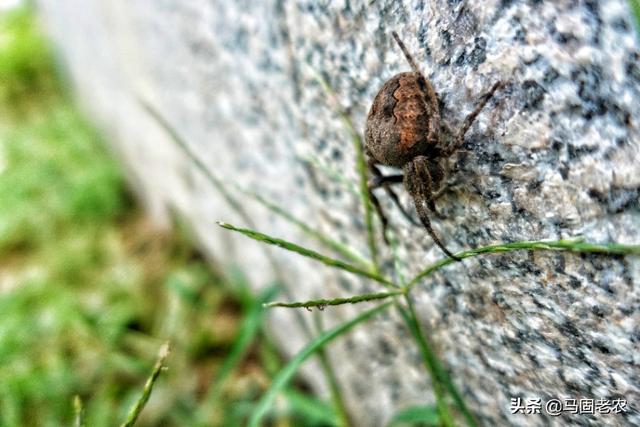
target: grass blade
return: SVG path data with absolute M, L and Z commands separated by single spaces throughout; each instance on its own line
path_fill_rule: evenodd
M 635 19 L 636 30 L 637 30 L 640 35 L 640 0 L 629 0 L 630 4 L 630 7 Z
M 218 406 L 219 401 L 222 395 L 223 388 L 225 381 L 243 359 L 246 354 L 248 349 L 253 342 L 260 329 L 264 315 L 264 311 L 263 304 L 270 299 L 277 293 L 278 288 L 277 284 L 266 288 L 261 293 L 247 308 L 243 316 L 242 324 L 240 325 L 238 333 L 227 356 L 218 371 L 204 401 L 205 403 L 202 407 L 201 413 L 198 418 L 202 422 L 212 417 L 212 413 Z
M 325 348 L 320 348 L 317 352 L 318 357 L 322 366 L 324 367 L 326 380 L 329 387 L 331 399 L 337 419 L 337 427 L 349 427 L 353 424 L 350 419 L 345 402 L 337 377 L 329 359 Z M 317 311 L 313 317 L 316 333 L 320 335 L 325 332 L 322 322 L 323 318 Z
M 364 312 L 353 319 L 338 326 L 324 333 L 306 346 L 276 375 L 270 387 L 260 400 L 249 422 L 249 427 L 258 427 L 262 419 L 268 411 L 279 392 L 283 389 L 303 362 L 316 352 L 334 339 L 342 335 L 353 327 L 379 313 L 391 305 L 391 302 L 387 302 L 375 308 Z
M 366 259 L 354 249 L 338 241 L 333 239 L 318 231 L 310 227 L 304 222 L 295 217 L 279 206 L 267 200 L 260 195 L 254 192 L 245 190 L 240 190 L 242 191 L 273 212 L 296 226 L 309 236 L 313 238 L 338 254 L 351 261 L 358 264 L 367 269 L 372 270 L 373 266 L 370 261 Z
M 211 170 L 207 166 L 191 148 L 189 145 L 157 110 L 142 98 L 139 98 L 139 103 L 155 120 L 165 131 L 171 139 L 181 150 L 214 187 L 229 205 L 243 220 L 248 225 L 252 227 L 254 226 L 250 217 L 239 202 L 227 189 L 221 180 L 215 176 Z
M 384 292 L 379 293 L 356 295 L 357 296 L 328 299 L 311 300 L 303 302 L 293 302 L 289 303 L 285 302 L 272 302 L 264 304 L 264 307 L 272 308 L 275 307 L 298 308 L 305 308 L 310 309 L 313 307 L 318 307 L 321 311 L 327 306 L 333 306 L 345 304 L 357 304 L 357 303 L 384 299 L 395 296 L 404 294 L 404 291 L 400 290 L 396 291 Z
M 405 319 L 420 348 L 434 383 L 438 383 L 439 387 L 444 386 L 446 390 L 451 396 L 465 419 L 465 420 L 470 427 L 475 427 L 478 425 L 473 415 L 468 408 L 448 373 L 443 367 L 432 348 L 427 337 L 419 324 L 417 316 L 412 302 L 408 295 L 405 295 L 405 299 L 408 309 L 401 309 L 401 313 Z
M 300 161 L 305 163 L 316 168 L 334 182 L 335 182 L 341 185 L 346 189 L 353 195 L 359 196 L 359 190 L 357 186 L 349 179 L 344 175 L 330 166 L 321 161 L 314 156 L 309 155 L 305 157 L 297 157 Z
M 401 314 L 418 345 L 426 367 L 431 377 L 434 392 L 436 400 L 436 405 L 440 419 L 443 425 L 448 427 L 455 425 L 447 404 L 442 382 L 442 376 L 439 370 L 442 370 L 437 358 L 426 338 L 421 331 L 412 303 L 409 297 L 405 296 L 408 307 L 407 309 L 398 306 Z
M 336 259 L 325 256 L 314 251 L 284 240 L 267 235 L 253 230 L 236 227 L 228 223 L 218 222 L 218 225 L 224 228 L 241 233 L 257 241 L 277 246 L 309 258 L 314 259 L 326 265 L 347 271 L 354 274 L 372 279 L 385 285 L 394 286 L 392 282 L 377 273 L 368 271 Z
M 392 230 L 388 229 L 386 232 L 387 238 L 390 244 L 392 256 L 393 257 L 396 279 L 397 282 L 405 286 L 406 282 L 405 272 L 407 271 L 407 267 L 405 263 L 399 255 L 398 246 L 398 239 L 396 234 Z
M 398 425 L 404 425 L 404 424 L 425 426 L 432 427 L 436 427 L 440 426 L 439 418 L 437 408 L 432 406 L 412 406 L 401 410 L 394 415 L 387 427 L 394 427 Z
M 309 64 L 305 64 L 315 79 L 320 85 L 329 98 L 348 131 L 356 154 L 356 167 L 359 178 L 359 193 L 364 210 L 364 217 L 368 243 L 371 257 L 373 263 L 378 270 L 378 251 L 373 223 L 373 214 L 372 205 L 369 197 L 367 164 L 365 158 L 362 140 L 353 123 L 349 115 L 340 104 L 335 93 L 327 81 L 314 69 Z
M 148 401 L 155 383 L 161 372 L 165 366 L 165 362 L 170 352 L 169 342 L 166 342 L 161 348 L 159 352 L 158 358 L 151 374 L 144 386 L 143 393 L 130 411 L 125 422 L 120 427 L 130 427 L 134 425 L 142 410 Z
M 312 425 L 318 424 L 328 426 L 335 426 L 339 425 L 336 415 L 331 406 L 326 403 L 308 395 L 299 392 L 294 389 L 286 389 L 283 392 L 290 413 L 300 415 L 305 421 Z
M 74 427 L 82 427 L 85 425 L 84 420 L 84 410 L 82 401 L 80 396 L 76 395 L 73 400 L 74 420 Z
M 614 243 L 604 244 L 585 243 L 582 239 L 572 239 L 570 240 L 544 241 L 525 241 L 502 244 L 492 245 L 461 252 L 454 254 L 460 258 L 468 258 L 487 253 L 500 253 L 518 250 L 544 250 L 567 251 L 579 253 L 594 253 L 616 255 L 636 255 L 640 254 L 640 245 L 626 245 Z M 428 267 L 417 275 L 407 284 L 407 288 L 410 288 L 416 284 L 422 279 L 438 269 L 454 262 L 451 258 L 445 258 Z

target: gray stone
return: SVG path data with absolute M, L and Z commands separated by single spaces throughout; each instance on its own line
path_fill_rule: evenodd
M 335 1 L 156 1 L 40 0 L 41 9 L 83 105 L 105 130 L 150 211 L 161 221 L 177 210 L 192 225 L 204 250 L 218 263 L 241 265 L 257 288 L 273 278 L 272 261 L 281 267 L 292 299 L 341 296 L 376 290 L 378 286 L 269 247 L 270 261 L 261 245 L 217 228 L 215 220 L 246 225 L 140 105 L 137 98 L 145 99 L 170 122 L 204 162 L 238 195 L 233 185 L 254 190 L 314 226 L 367 254 L 366 238 L 359 198 L 346 183 L 331 178 L 318 163 L 357 186 L 354 147 L 336 108 L 314 78 L 312 69 L 324 76 L 361 133 L 372 98 L 386 79 L 410 68 L 390 36 L 393 29 L 399 33 L 441 97 L 443 118 L 454 129 L 473 107 L 479 95 L 499 79 L 509 82 L 482 113 L 466 137 L 465 150 L 450 160 L 456 184 L 436 204 L 448 219 L 433 222 L 449 249 L 456 250 L 509 241 L 583 237 L 592 242 L 640 243 L 639 168 L 640 50 L 626 1 Z M 478 420 L 487 425 L 640 425 L 640 263 L 637 257 L 586 255 L 552 252 L 513 252 L 475 258 L 451 265 L 418 284 L 412 294 L 434 346 Z M 394 310 L 356 329 L 329 349 L 355 424 L 380 427 L 401 407 L 433 402 L 430 384 L 416 346 Z M 510 398 L 625 398 L 633 408 L 624 414 L 562 416 L 510 414 Z M 407 275 L 414 274 L 443 256 L 422 228 L 411 226 L 380 193 L 398 235 Z M 313 247 L 319 247 L 295 228 L 246 197 L 241 197 L 258 230 Z M 290 355 L 308 340 L 291 311 L 272 310 L 273 334 Z M 320 313 L 327 328 L 352 316 L 368 304 L 328 309 Z M 316 370 L 307 368 L 304 375 L 321 391 L 325 388 Z M 386 267 L 392 272 L 391 251 L 380 242 Z M 298 314 L 310 321 L 313 315 L 304 310 Z

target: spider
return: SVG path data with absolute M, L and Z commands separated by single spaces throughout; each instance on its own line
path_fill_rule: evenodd
M 401 204 L 391 185 L 402 183 L 413 200 L 420 221 L 435 242 L 446 255 L 457 261 L 462 260 L 449 251 L 432 228 L 428 210 L 440 218 L 444 217 L 436 210 L 435 201 L 447 188 L 441 184 L 445 175 L 444 161 L 458 150 L 463 144 L 465 135 L 481 111 L 497 90 L 505 85 L 498 81 L 483 95 L 475 108 L 464 120 L 459 130 L 455 134 L 441 121 L 437 94 L 429 82 L 420 71 L 404 44 L 394 30 L 392 35 L 409 63 L 413 71 L 399 73 L 386 81 L 376 96 L 367 117 L 365 132 L 365 150 L 369 170 L 374 175 L 368 184 L 370 198 L 381 220 L 385 242 L 388 220 L 373 190 L 382 187 L 407 219 L 414 224 L 419 225 Z M 383 175 L 377 165 L 390 166 L 402 169 L 403 174 Z

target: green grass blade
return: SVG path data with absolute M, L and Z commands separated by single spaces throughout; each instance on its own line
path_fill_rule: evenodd
M 80 396 L 76 395 L 73 400 L 74 420 L 74 427 L 82 427 L 85 425 L 84 420 L 84 410 L 82 401 Z
M 354 249 L 312 228 L 302 221 L 292 215 L 287 211 L 283 209 L 279 206 L 267 200 L 260 195 L 254 192 L 245 190 L 241 190 L 274 213 L 280 216 L 289 222 L 295 225 L 306 234 L 350 261 L 360 265 L 367 269 L 372 270 L 373 266 L 370 261 L 365 258 Z
M 309 155 L 305 157 L 297 157 L 300 161 L 308 164 L 316 168 L 334 182 L 340 184 L 352 194 L 358 196 L 360 193 L 358 187 L 349 179 L 345 175 L 328 165 L 318 159 L 314 156 Z
M 417 275 L 407 284 L 407 288 L 410 288 L 421 281 L 425 277 L 429 275 L 433 272 L 445 266 L 455 262 L 457 262 L 452 259 L 447 257 L 447 258 L 441 260 L 428 267 Z M 462 258 L 461 254 L 457 254 L 457 256 Z
M 377 266 L 378 258 L 378 250 L 376 240 L 375 231 L 373 223 L 373 212 L 369 194 L 367 168 L 362 141 L 358 134 L 355 131 L 349 117 L 343 114 L 343 120 L 348 126 L 351 134 L 354 147 L 356 151 L 357 160 L 357 170 L 360 177 L 360 195 L 362 204 L 364 208 L 364 213 L 365 225 L 367 233 L 367 238 L 372 260 Z
M 579 253 L 591 253 L 617 255 L 636 255 L 640 254 L 640 245 L 626 245 L 614 243 L 604 244 L 585 243 L 582 239 L 572 239 L 570 240 L 544 241 L 525 241 L 502 244 L 492 245 L 461 252 L 455 254 L 460 258 L 468 258 L 488 253 L 500 253 L 518 250 L 538 250 L 567 251 Z M 455 262 L 450 258 L 445 258 L 428 267 L 417 275 L 408 283 L 407 288 L 412 287 L 425 277 L 442 267 Z
M 440 426 L 438 411 L 436 407 L 432 406 L 411 406 L 398 411 L 392 418 L 387 427 L 395 427 L 399 425 L 416 425 L 432 427 L 436 427 Z
M 630 4 L 630 7 L 635 18 L 635 21 L 636 29 L 640 35 L 640 0 L 629 0 Z
M 324 333 L 306 346 L 276 375 L 270 387 L 260 400 L 249 422 L 249 427 L 258 427 L 262 419 L 269 410 L 279 392 L 283 389 L 303 362 L 334 339 L 342 335 L 355 326 L 377 314 L 391 305 L 391 302 L 387 302 L 375 308 L 364 312 L 353 319 L 338 326 Z
M 165 361 L 169 355 L 170 351 L 169 343 L 167 341 L 161 348 L 159 352 L 158 358 L 151 374 L 144 386 L 142 394 L 130 411 L 125 422 L 120 427 L 129 427 L 133 426 L 150 397 L 153 387 L 165 365 Z
M 168 121 L 151 105 L 146 100 L 139 98 L 139 103 L 164 130 L 175 144 L 187 157 L 214 187 L 229 205 L 242 219 L 246 224 L 252 227 L 255 226 L 252 220 L 238 200 L 229 192 L 222 181 L 217 177 L 213 173 L 210 169 L 191 148 L 188 143 L 184 140 Z
M 421 331 L 412 303 L 409 297 L 405 296 L 407 302 L 408 308 L 406 309 L 399 306 L 399 310 L 404 320 L 418 345 L 426 367 L 431 377 L 439 417 L 444 426 L 455 426 L 454 421 L 447 404 L 446 397 L 442 382 L 442 376 L 439 370 L 442 370 L 438 360 L 428 341 Z
M 198 418 L 204 424 L 204 420 L 211 419 L 211 412 L 218 408 L 218 404 L 222 395 L 223 387 L 227 379 L 243 359 L 258 333 L 261 327 L 264 316 L 264 311 L 263 304 L 270 299 L 277 293 L 278 288 L 277 284 L 266 288 L 260 294 L 247 308 L 243 316 L 243 319 L 236 337 L 227 356 L 219 369 L 204 401 L 205 403 Z
M 387 238 L 390 244 L 395 269 L 396 281 L 404 286 L 406 283 L 406 279 L 405 272 L 407 271 L 407 267 L 405 263 L 399 255 L 398 246 L 398 239 L 396 234 L 389 228 L 386 232 Z
M 356 154 L 356 168 L 359 178 L 359 193 L 364 210 L 365 227 L 367 232 L 367 239 L 371 257 L 374 265 L 378 268 L 378 253 L 373 222 L 373 213 L 372 206 L 369 195 L 367 166 L 364 153 L 363 142 L 352 121 L 349 115 L 340 104 L 334 91 L 326 80 L 312 67 L 308 64 L 306 64 L 311 73 L 315 79 L 320 85 L 329 98 L 348 131 Z
M 369 278 L 386 285 L 393 286 L 393 283 L 379 274 L 365 270 L 355 266 L 336 259 L 325 256 L 314 251 L 284 240 L 267 235 L 253 230 L 236 227 L 228 223 L 218 222 L 218 225 L 229 230 L 235 231 L 245 235 L 257 241 L 280 247 L 318 261 L 326 265 L 347 271 L 360 276 Z
M 313 425 L 318 424 L 326 426 L 339 426 L 337 417 L 331 406 L 326 403 L 308 395 L 289 388 L 282 392 L 288 405 L 290 415 L 299 415 L 308 423 Z
M 363 302 L 385 299 L 398 295 L 402 295 L 405 291 L 400 290 L 396 291 L 384 292 L 369 294 L 365 294 L 349 297 L 345 297 L 330 299 L 324 299 L 312 300 L 301 302 L 272 302 L 264 304 L 264 307 L 272 308 L 275 307 L 298 308 L 305 308 L 310 309 L 313 307 L 317 307 L 321 310 L 328 306 L 333 306 L 345 304 L 355 304 Z
M 330 361 L 325 348 L 322 348 L 317 351 L 317 355 L 325 372 L 325 378 L 329 387 L 332 403 L 337 419 L 337 427 L 348 427 L 352 425 L 342 391 L 338 382 L 337 376 Z M 316 333 L 320 335 L 325 332 L 323 325 L 323 318 L 317 311 L 313 317 Z

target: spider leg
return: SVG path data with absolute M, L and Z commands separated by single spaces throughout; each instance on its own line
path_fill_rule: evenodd
M 492 86 L 490 90 L 481 96 L 479 102 L 475 108 L 464 120 L 452 144 L 444 150 L 444 155 L 446 156 L 450 155 L 460 147 L 464 142 L 464 136 L 471 126 L 481 111 L 493 96 L 496 91 L 504 86 L 506 82 L 498 81 Z
M 380 219 L 382 228 L 382 233 L 385 243 L 389 244 L 386 232 L 389 224 L 388 220 L 377 197 L 372 190 L 378 186 L 373 186 L 371 181 L 367 184 L 368 190 L 368 195 Z M 369 154 L 367 157 L 367 165 L 370 171 L 374 176 L 374 180 L 383 178 L 382 174 L 375 164 L 374 161 Z
M 404 176 L 400 174 L 394 175 L 387 175 L 385 176 L 380 174 L 375 176 L 375 177 L 368 181 L 368 186 L 374 189 L 381 187 L 386 187 L 393 184 L 402 183 Z
M 435 211 L 435 206 L 433 201 L 432 178 L 428 168 L 428 159 L 423 156 L 419 156 L 405 166 L 405 179 L 407 189 L 413 198 L 418 215 L 423 225 L 434 241 L 447 256 L 457 261 L 462 261 L 447 249 L 433 229 L 428 214 L 428 209 Z
M 445 176 L 445 172 L 440 163 L 429 161 L 425 159 L 421 159 L 418 161 L 424 163 L 419 166 L 424 168 L 429 175 L 430 180 L 428 185 L 430 185 L 428 203 L 427 205 L 432 212 L 440 219 L 445 219 L 446 217 L 437 210 L 435 206 L 435 201 L 444 194 L 447 188 L 446 186 L 442 186 L 441 184 Z
M 443 186 L 432 194 L 432 198 L 435 202 L 437 200 L 453 187 L 453 184 L 445 183 Z M 436 213 L 435 211 L 436 215 L 440 215 L 437 211 Z
M 401 203 L 396 193 L 385 185 L 385 189 L 390 197 L 394 203 L 398 208 L 402 214 L 411 224 L 419 226 L 420 225 L 413 217 L 404 207 Z M 404 176 L 401 177 L 404 179 Z
M 387 194 L 398 208 L 402 214 L 408 221 L 414 225 L 420 225 L 402 205 L 397 194 L 390 188 L 391 185 L 404 182 L 404 175 L 390 175 L 384 176 L 380 170 L 370 158 L 369 163 L 369 168 L 375 177 L 368 182 L 370 192 L 376 188 L 383 187 Z
M 387 218 L 377 197 L 373 192 L 371 187 L 368 190 L 369 195 L 369 199 L 370 199 L 380 219 L 382 227 L 382 233 L 385 243 L 389 244 L 386 232 L 389 224 Z

